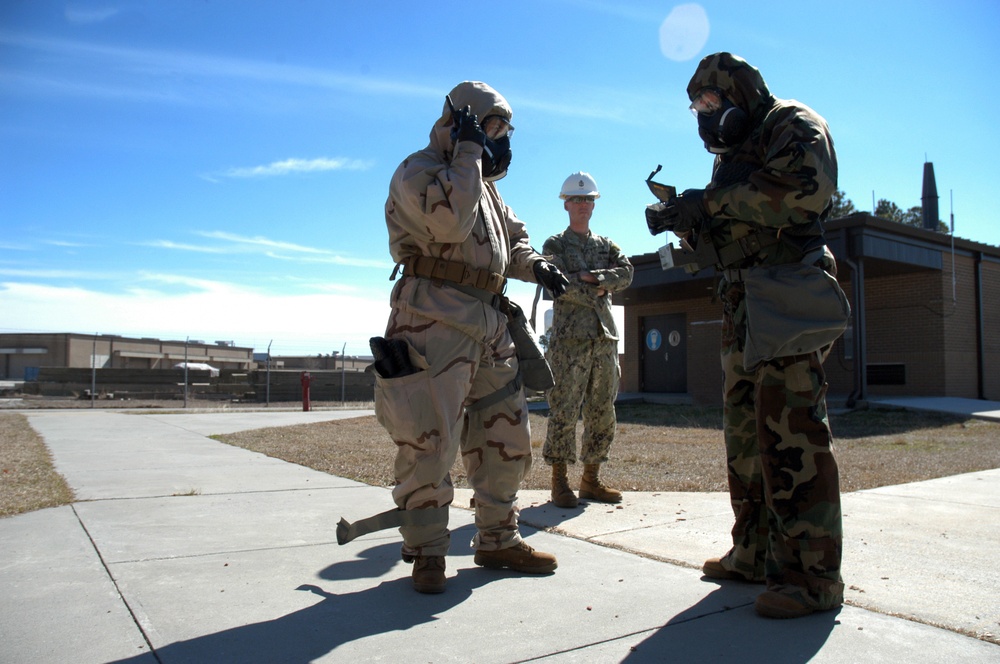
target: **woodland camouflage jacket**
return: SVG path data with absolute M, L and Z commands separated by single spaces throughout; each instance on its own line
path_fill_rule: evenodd
M 717 248 L 756 231 L 779 233 L 783 240 L 737 265 L 726 265 L 722 267 L 746 267 L 753 264 L 778 264 L 798 261 L 804 252 L 823 245 L 821 222 L 829 215 L 837 185 L 837 161 L 832 139 L 826 121 L 809 107 L 796 101 L 776 99 L 770 92 L 759 71 L 740 58 L 727 53 L 719 53 L 703 58 L 687 88 L 688 96 L 693 99 L 702 88 L 714 87 L 750 115 L 752 128 L 748 139 L 730 152 L 716 156 L 711 184 L 706 188 L 704 200 L 711 217 L 711 236 Z
M 611 294 L 625 289 L 632 283 L 633 267 L 618 245 L 609 239 L 591 232 L 585 239 L 568 228 L 561 233 L 547 239 L 543 247 L 543 253 L 570 278 L 570 284 L 566 293 L 553 303 L 553 320 L 550 334 L 552 339 L 586 339 L 603 338 L 618 340 L 618 333 L 611 311 Z M 600 280 L 600 284 L 592 284 L 582 281 L 574 275 L 582 271 L 588 271 Z

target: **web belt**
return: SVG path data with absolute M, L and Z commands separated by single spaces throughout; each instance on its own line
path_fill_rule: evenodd
M 403 260 L 404 273 L 437 281 L 453 283 L 488 291 L 496 295 L 503 295 L 507 277 L 486 269 L 474 268 L 462 262 L 452 261 L 424 256 L 410 256 Z
M 717 253 L 721 264 L 724 268 L 740 264 L 743 260 L 757 255 L 760 251 L 781 241 L 778 235 L 764 232 L 755 232 L 736 240 L 720 248 Z

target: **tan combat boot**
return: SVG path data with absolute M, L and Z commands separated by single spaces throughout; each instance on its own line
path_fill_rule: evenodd
M 445 570 L 445 556 L 416 556 L 413 561 L 412 580 L 414 589 L 418 592 L 432 594 L 444 592 L 446 583 Z
M 553 572 L 557 567 L 557 561 L 555 555 L 535 550 L 522 541 L 513 547 L 492 551 L 485 551 L 477 550 L 474 557 L 475 564 L 483 567 L 495 569 L 507 569 L 530 574 L 545 574 Z
M 591 499 L 599 502 L 610 503 L 618 503 L 622 501 L 622 492 L 615 490 L 602 484 L 598 476 L 600 464 L 585 464 L 584 471 L 581 481 L 579 495 L 580 499 Z
M 552 482 L 551 499 L 553 504 L 561 508 L 573 508 L 578 506 L 578 499 L 569 486 L 566 463 L 552 463 Z

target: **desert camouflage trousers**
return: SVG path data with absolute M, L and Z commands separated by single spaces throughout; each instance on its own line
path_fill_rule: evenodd
M 754 373 L 743 369 L 743 356 L 732 320 L 726 314 L 723 325 L 722 365 L 724 372 L 724 429 L 731 503 L 736 518 L 732 533 L 733 547 L 723 559 L 723 565 L 757 581 L 766 578 L 769 589 L 794 595 L 817 610 L 839 606 L 843 600 L 841 565 L 843 542 L 839 477 L 826 410 L 826 381 L 820 353 L 767 361 Z
M 396 445 L 394 501 L 400 509 L 433 508 L 451 504 L 454 494 L 450 471 L 460 451 L 470 486 L 474 490 L 476 536 L 472 544 L 479 550 L 498 550 L 520 542 L 516 496 L 521 481 L 530 468 L 531 456 L 527 403 L 522 388 L 486 408 L 474 409 L 474 402 L 507 386 L 516 377 L 518 369 L 514 346 L 505 326 L 500 326 L 500 337 L 483 343 L 441 322 L 393 309 L 385 337 L 404 340 L 415 350 L 417 373 L 391 379 L 376 378 L 374 412 Z M 404 556 L 442 556 L 448 553 L 451 535 L 446 523 L 400 527 Z
M 620 373 L 616 340 L 602 339 L 557 339 L 553 341 L 546 356 L 551 366 L 555 382 L 548 395 L 549 415 L 546 438 L 543 448 L 543 457 L 546 463 L 575 463 L 577 459 L 576 448 L 576 427 L 582 411 L 584 427 L 579 459 L 586 464 L 605 463 L 616 432 L 616 416 L 614 404 L 619 388 Z

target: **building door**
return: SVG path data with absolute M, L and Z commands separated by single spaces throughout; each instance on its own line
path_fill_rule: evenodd
M 667 314 L 662 315 L 642 317 L 640 326 L 642 361 L 641 389 L 645 392 L 676 393 L 687 393 L 686 357 L 687 351 L 686 314 Z

